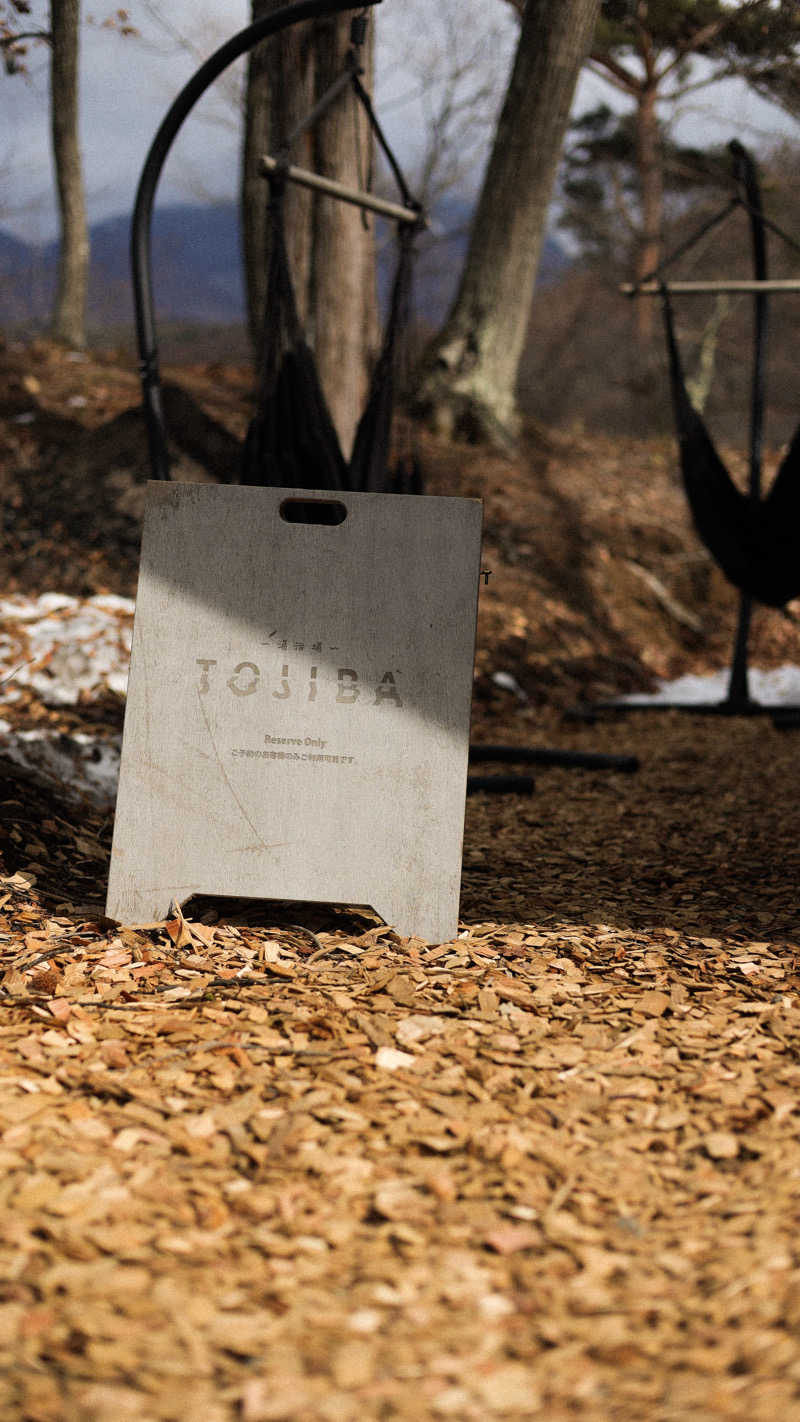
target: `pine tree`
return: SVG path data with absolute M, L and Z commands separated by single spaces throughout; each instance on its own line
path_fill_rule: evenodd
M 738 76 L 759 93 L 784 107 L 800 113 L 800 75 L 796 66 L 800 47 L 800 8 L 791 0 L 604 0 L 590 55 L 589 68 L 632 101 L 633 108 L 613 122 L 605 110 L 597 112 L 598 128 L 593 138 L 608 159 L 616 148 L 623 166 L 618 169 L 618 197 L 624 193 L 624 165 L 636 173 L 624 206 L 634 238 L 633 280 L 640 281 L 659 264 L 664 220 L 665 170 L 670 150 L 658 109 L 692 90 Z M 639 342 L 644 351 L 650 344 L 654 314 L 651 303 L 637 304 Z M 587 131 L 591 117 L 585 116 Z

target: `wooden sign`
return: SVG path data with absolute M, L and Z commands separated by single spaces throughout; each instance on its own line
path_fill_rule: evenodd
M 481 504 L 467 499 L 153 483 L 148 487 L 107 911 L 118 922 L 157 920 L 195 893 L 370 905 L 402 935 L 447 942 L 457 930 L 480 549 Z

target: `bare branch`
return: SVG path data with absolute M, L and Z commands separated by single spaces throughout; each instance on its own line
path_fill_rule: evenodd
M 600 77 L 630 95 L 638 95 L 643 86 L 643 81 L 606 53 L 592 51 L 589 57 L 589 68 Z
M 48 43 L 52 44 L 52 37 L 50 33 L 46 31 L 23 31 L 18 33 L 5 35 L 0 38 L 0 48 L 9 48 L 19 43 L 30 40 L 42 40 Z
M 637 15 L 635 25 L 639 41 L 639 51 L 645 70 L 645 86 L 651 88 L 658 82 L 656 63 L 657 51 L 653 42 L 653 36 Z
M 657 75 L 658 83 L 683 62 L 688 54 L 697 52 L 701 47 L 709 43 L 723 33 L 732 18 L 728 16 L 723 19 L 710 23 L 693 35 L 683 43 L 677 46 L 674 55 Z

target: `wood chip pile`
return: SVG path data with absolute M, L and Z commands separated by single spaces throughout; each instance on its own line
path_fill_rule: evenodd
M 121 930 L 100 917 L 109 830 L 95 815 L 66 820 L 36 787 L 4 786 L 5 876 L 0 883 L 0 1074 L 0 1417 L 35 1422 L 234 1422 L 347 1422 L 351 1419 L 654 1419 L 800 1419 L 800 1059 L 798 740 L 760 721 L 727 722 L 659 713 L 591 727 L 549 725 L 563 746 L 637 752 L 643 769 L 634 776 L 540 770 L 533 798 L 475 797 L 468 805 L 461 935 L 440 947 L 399 939 L 363 912 L 199 902 L 168 922 Z

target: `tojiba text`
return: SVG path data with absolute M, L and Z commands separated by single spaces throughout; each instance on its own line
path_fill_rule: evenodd
M 372 697 L 370 704 L 377 706 L 389 704 L 401 708 L 403 703 L 393 672 L 387 670 L 377 683 L 362 683 L 355 669 L 345 667 L 336 669 L 336 679 L 332 687 L 326 687 L 322 694 L 334 692 L 334 703 L 351 705 L 363 698 Z M 314 703 L 320 690 L 317 666 L 312 665 L 302 679 L 298 680 L 295 673 L 290 673 L 290 665 L 284 662 L 281 666 L 279 684 L 271 690 L 271 697 L 277 700 L 287 700 L 293 696 Z M 252 661 L 243 661 L 233 666 L 231 675 L 224 679 L 224 687 L 236 698 L 246 697 L 265 690 L 269 693 L 270 688 L 265 685 L 260 667 Z M 218 665 L 217 659 L 195 658 L 200 671 L 198 690 L 200 694 L 209 693 Z

